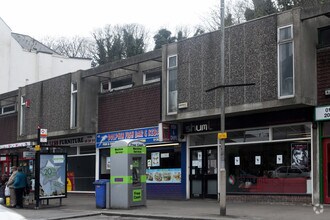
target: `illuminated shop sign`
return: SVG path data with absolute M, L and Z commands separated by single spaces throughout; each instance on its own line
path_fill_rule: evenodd
M 111 143 L 119 140 L 130 139 L 137 139 L 142 142 L 146 144 L 149 143 L 159 142 L 159 129 L 158 125 L 153 127 L 141 128 L 137 129 L 125 130 L 113 132 L 100 133 L 96 135 L 96 148 L 109 147 L 110 147 Z
M 0 149 L 7 149 L 18 148 L 31 146 L 34 144 L 31 142 L 24 142 L 20 143 L 16 143 L 10 144 L 0 145 Z

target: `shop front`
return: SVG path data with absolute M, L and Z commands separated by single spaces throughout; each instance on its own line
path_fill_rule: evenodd
M 95 179 L 95 159 L 96 155 L 95 150 L 95 135 L 86 135 L 84 136 L 80 136 L 48 140 L 47 146 L 56 146 L 62 148 L 63 152 L 67 152 L 67 191 L 80 192 L 89 192 L 94 191 L 94 187 L 93 183 Z
M 8 176 L 10 175 L 12 166 L 20 166 L 23 168 L 23 172 L 25 172 L 30 179 L 34 178 L 34 161 L 35 157 L 34 144 L 33 142 L 22 142 L 18 143 L 14 143 L 10 144 L 0 145 L 0 171 L 1 175 L 4 174 Z
M 311 173 L 312 167 L 312 134 L 312 123 L 308 122 L 288 124 L 228 130 L 225 149 L 225 161 L 227 180 L 227 195 L 234 195 L 265 194 L 270 195 L 293 195 L 306 196 L 310 197 L 312 193 L 312 177 Z M 202 122 L 205 124 L 184 124 L 184 131 L 187 135 L 189 165 L 187 169 L 189 173 L 189 181 L 187 185 L 188 190 L 187 195 L 188 198 L 217 198 L 219 188 L 217 179 L 218 173 L 218 158 L 217 133 L 216 129 L 209 131 L 213 123 L 208 123 Z
M 138 140 L 146 144 L 147 148 L 147 156 L 145 161 L 147 168 L 146 172 L 147 194 L 147 199 L 154 199 L 158 198 L 169 199 L 185 199 L 185 181 L 183 177 L 185 176 L 185 154 L 186 150 L 185 145 L 177 142 L 177 125 L 168 125 L 160 124 L 159 126 L 131 129 L 111 132 L 99 133 L 96 136 L 96 179 L 110 179 L 111 169 L 110 148 L 112 143 L 119 140 L 130 139 Z
M 329 122 L 330 116 L 330 106 L 319 106 L 321 107 L 316 107 L 315 114 L 315 120 L 318 121 L 318 126 L 320 129 L 319 136 L 320 134 L 320 162 L 322 169 L 320 177 L 320 186 L 321 184 L 320 191 L 321 201 L 322 201 L 326 204 L 330 204 L 330 120 Z

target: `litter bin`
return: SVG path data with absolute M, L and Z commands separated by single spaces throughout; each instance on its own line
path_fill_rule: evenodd
M 108 182 L 109 184 L 109 180 L 105 179 L 99 179 L 101 180 L 97 180 L 93 183 L 95 186 L 95 190 L 96 204 L 96 208 L 106 208 L 106 203 L 107 187 L 106 187 Z

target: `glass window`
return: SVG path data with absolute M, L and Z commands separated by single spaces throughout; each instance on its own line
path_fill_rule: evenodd
M 96 152 L 95 147 L 96 146 L 81 146 L 80 149 L 80 154 L 91 154 Z
M 25 122 L 24 124 L 25 120 L 25 97 L 23 96 L 21 96 L 21 104 L 20 119 L 19 118 L 20 124 L 19 133 L 21 136 L 24 134 L 25 128 L 24 130 Z
M 100 179 L 109 179 L 110 177 L 111 168 L 110 165 L 110 148 L 106 148 L 108 149 L 100 149 Z
M 319 30 L 319 43 L 320 47 L 325 47 L 330 46 L 330 26 L 320 29 Z
M 2 108 L 3 114 L 7 114 L 10 113 L 15 112 L 15 105 L 7 105 L 9 106 L 5 106 Z
M 104 81 L 102 82 L 101 83 L 101 93 L 109 92 L 109 81 Z
M 77 126 L 77 108 L 78 110 L 77 104 L 78 106 L 77 99 L 77 83 L 72 83 L 71 86 L 71 114 L 70 127 L 72 128 L 76 128 Z
M 161 78 L 161 71 L 156 71 L 158 72 L 154 72 L 144 73 L 144 84 L 156 82 L 159 82 Z
M 293 194 L 307 194 L 306 188 L 307 180 L 310 179 L 311 163 L 311 156 L 310 141 L 301 142 L 293 141 L 292 142 L 268 143 L 245 145 L 228 145 L 226 148 L 226 164 L 228 177 L 232 180 L 227 185 L 228 192 L 235 193 L 265 193 L 284 194 L 288 193 Z M 300 166 L 294 165 L 294 157 L 296 157 L 296 149 L 304 152 L 299 160 Z M 256 162 L 257 155 L 261 159 L 261 163 Z
M 286 26 L 288 27 L 279 28 L 278 37 L 278 69 L 279 91 L 279 97 L 288 97 L 286 96 L 292 97 L 294 94 L 294 80 L 293 55 L 294 57 L 293 50 L 293 49 L 292 26 Z
M 298 138 L 310 138 L 311 136 L 311 129 L 310 125 L 293 125 L 291 126 L 275 127 L 271 130 L 273 130 L 273 140 L 289 139 Z
M 213 133 L 214 134 L 205 134 L 191 135 L 190 138 L 190 146 L 195 146 L 208 145 L 217 144 L 217 134 Z
M 154 148 L 150 147 L 151 148 L 147 148 L 147 160 L 149 160 L 148 167 L 148 168 L 152 169 L 181 168 L 181 149 L 182 148 L 178 147 Z
M 117 90 L 131 88 L 133 84 L 132 77 L 132 75 L 128 75 L 128 76 L 117 78 L 111 80 L 111 90 Z
M 176 114 L 177 110 L 177 56 L 172 56 L 168 58 L 168 71 L 167 82 L 168 92 L 167 113 L 170 114 Z

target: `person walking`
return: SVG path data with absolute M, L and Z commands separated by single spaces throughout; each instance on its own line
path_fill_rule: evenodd
M 27 178 L 25 173 L 23 172 L 22 171 L 22 167 L 18 167 L 17 170 L 17 172 L 13 186 L 14 186 L 16 197 L 16 208 L 23 208 L 23 194 L 25 189 L 27 185 Z
M 16 166 L 12 166 L 11 168 L 11 172 L 12 172 L 7 183 L 8 188 L 9 186 L 10 192 L 10 207 L 15 207 L 16 205 L 16 196 L 14 186 L 13 186 L 17 172 L 17 168 Z

